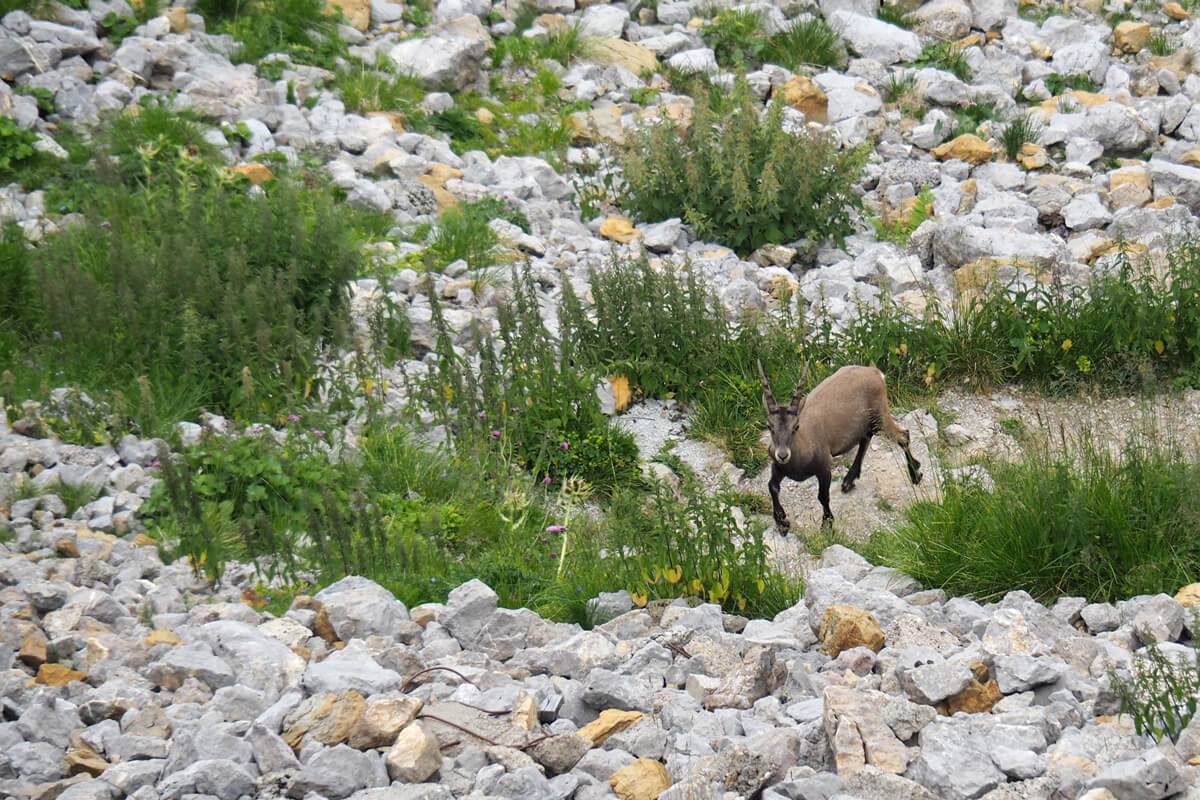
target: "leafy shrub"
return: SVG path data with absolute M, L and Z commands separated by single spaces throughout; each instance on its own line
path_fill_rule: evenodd
M 719 64 L 728 68 L 755 68 L 761 64 L 763 52 L 767 43 L 761 32 L 761 13 L 754 8 L 741 9 L 724 10 L 700 29 L 701 38 L 713 50 Z
M 1026 143 L 1037 144 L 1042 132 L 1043 127 L 1039 119 L 1031 114 L 1025 114 L 1010 121 L 1006 124 L 1001 133 L 1001 140 L 1008 160 L 1015 160 Z
M 294 579 L 296 571 L 316 559 L 301 546 L 304 535 L 314 529 L 309 525 L 313 510 L 335 515 L 347 502 L 353 479 L 348 465 L 335 465 L 318 444 L 325 431 L 307 431 L 299 426 L 300 417 L 295 415 L 282 442 L 266 431 L 243 436 L 206 435 L 201 443 L 164 458 L 161 467 L 163 480 L 156 485 L 140 512 L 154 523 L 160 543 L 170 557 L 188 556 L 209 576 L 218 580 L 228 560 L 256 561 L 267 573 Z
M 477 324 L 473 329 L 473 349 L 481 356 L 477 370 L 463 361 L 450 347 L 451 336 L 433 295 L 434 324 L 439 334 L 438 367 L 423 387 L 424 400 L 435 409 L 444 425 L 455 432 L 457 448 L 497 448 L 504 458 L 554 482 L 576 475 L 603 492 L 638 481 L 638 451 L 630 435 L 612 426 L 600 411 L 594 390 L 601 376 L 590 370 L 580 368 L 573 343 L 566 339 L 556 343 L 544 326 L 533 281 L 527 270 L 514 270 L 511 300 L 499 308 L 497 335 L 487 335 Z
M 55 109 L 55 105 L 52 91 L 45 87 L 35 87 L 27 84 L 23 84 L 13 87 L 14 94 L 29 96 L 35 98 L 40 114 L 45 115 L 54 113 Z
M 762 117 L 744 79 L 738 80 L 728 113 L 719 113 L 711 95 L 698 96 L 692 124 L 682 136 L 669 120 L 645 127 L 633 134 L 619 157 L 627 186 L 622 200 L 638 219 L 654 221 L 681 216 L 694 226 L 700 238 L 714 237 L 743 254 L 769 243 L 787 242 L 807 237 L 817 240 L 838 239 L 852 230 L 851 213 L 862 206 L 852 187 L 864 164 L 865 149 L 840 152 L 832 141 L 820 134 L 806 131 L 795 134 L 783 131 L 782 103 L 776 98 Z
M 969 103 L 955 109 L 955 126 L 956 130 L 973 133 L 985 122 L 997 119 L 1000 111 L 994 102 L 978 100 L 973 98 Z
M 882 218 L 873 220 L 877 237 L 883 240 L 892 242 L 901 246 L 906 246 L 913 232 L 927 219 L 931 217 L 934 203 L 934 197 L 929 187 L 925 186 L 917 196 L 912 206 L 907 214 L 901 217 L 889 220 Z
M 117 175 L 127 186 L 145 186 L 189 180 L 198 175 L 211 173 L 217 147 L 204 139 L 207 126 L 197 112 L 189 109 L 174 110 L 163 99 L 146 94 L 138 104 L 110 118 L 98 138 L 97 147 L 114 162 Z
M 21 128 L 11 117 L 0 117 L 0 175 L 11 173 L 14 167 L 24 161 L 31 159 L 35 154 L 34 144 L 37 140 L 37 135 L 34 131 Z
M 636 604 L 643 605 L 652 599 L 697 596 L 708 602 L 717 603 L 736 613 L 760 611 L 767 579 L 779 580 L 767 568 L 761 524 L 742 532 L 721 496 L 710 494 L 686 469 L 681 476 L 680 500 L 666 485 L 654 484 L 649 492 L 627 493 L 614 498 L 604 549 L 610 556 L 603 565 L 614 574 L 615 581 L 633 595 Z
M 324 0 L 198 0 L 197 11 L 204 16 L 212 33 L 229 33 L 241 44 L 235 58 L 244 63 L 254 63 L 271 53 L 284 53 L 296 63 L 309 64 L 329 69 L 335 68 L 337 61 L 348 57 L 348 48 L 337 33 L 338 16 L 327 13 Z
M 1148 645 L 1135 656 L 1131 663 L 1131 674 L 1125 677 L 1114 670 L 1109 671 L 1110 684 L 1119 701 L 1120 713 L 1131 716 L 1138 735 L 1148 735 L 1160 741 L 1175 738 L 1184 730 L 1195 715 L 1200 697 L 1200 660 L 1194 640 L 1192 651 L 1177 650 L 1175 656 L 1170 655 L 1150 636 Z
M 929 585 L 988 601 L 1014 589 L 1024 589 L 1044 601 L 1063 595 L 1076 595 L 1099 601 L 1175 590 L 1194 578 L 1189 568 L 1200 554 L 1200 548 L 1190 534 L 1200 520 L 1200 468 L 1168 444 L 1154 439 L 1127 443 L 1118 457 L 1091 443 L 1083 431 L 1078 445 L 1053 454 L 1047 446 L 1036 449 L 1022 461 L 987 463 L 995 488 L 986 488 L 976 480 L 948 481 L 942 488 L 940 501 L 917 502 L 905 510 L 906 522 L 893 532 L 878 533 L 872 540 L 873 555 Z
M 833 66 L 842 62 L 845 57 L 844 47 L 837 32 L 820 16 L 813 15 L 804 17 L 775 33 L 768 39 L 763 58 L 770 63 L 774 63 L 795 71 L 806 65 Z

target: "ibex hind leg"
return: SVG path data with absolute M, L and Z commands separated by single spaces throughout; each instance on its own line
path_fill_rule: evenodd
M 858 449 L 853 463 L 843 480 L 841 484 L 841 491 L 846 494 L 853 489 L 855 482 L 860 476 L 862 463 L 872 437 L 873 435 L 869 434 L 860 440 Z

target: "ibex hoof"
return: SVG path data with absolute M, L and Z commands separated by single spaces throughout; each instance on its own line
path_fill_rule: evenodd
M 916 485 L 920 484 L 923 477 L 922 473 L 918 470 L 912 475 L 912 484 Z
M 854 481 L 846 479 L 841 484 L 841 489 L 842 493 L 849 493 L 854 487 Z

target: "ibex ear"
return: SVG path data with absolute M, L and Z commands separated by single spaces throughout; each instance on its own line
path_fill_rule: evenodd
M 806 363 L 800 379 L 798 383 L 789 406 L 793 413 L 798 414 L 802 408 L 806 399 L 806 393 L 805 389 L 810 365 Z
M 779 407 L 774 397 L 764 373 L 760 359 L 757 363 L 758 372 L 763 391 L 763 400 L 765 409 L 768 415 Z

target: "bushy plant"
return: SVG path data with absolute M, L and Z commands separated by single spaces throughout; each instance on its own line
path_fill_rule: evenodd
M 619 157 L 627 186 L 622 201 L 637 218 L 652 221 L 681 216 L 694 226 L 700 238 L 714 238 L 745 254 L 765 244 L 786 242 L 808 237 L 817 240 L 838 239 L 852 230 L 852 215 L 862 204 L 852 188 L 866 160 L 864 148 L 843 152 L 825 135 L 805 130 L 794 134 L 783 129 L 782 103 L 776 98 L 762 116 L 745 80 L 739 78 L 727 113 L 719 114 L 710 94 L 697 97 L 693 122 L 682 135 L 668 119 L 635 131 Z
M 323 0 L 198 0 L 197 11 L 205 17 L 210 33 L 230 33 L 241 44 L 235 58 L 244 63 L 254 63 L 271 53 L 284 53 L 295 62 L 331 69 L 348 56 L 348 48 L 336 31 L 340 12 L 330 14 Z
M 755 68 L 761 64 L 766 41 L 761 32 L 762 21 L 760 12 L 753 8 L 724 10 L 700 28 L 701 39 L 713 50 L 718 63 L 727 68 L 738 69 Z
M 450 207 L 441 213 L 429 249 L 434 258 L 434 267 L 442 267 L 458 259 L 464 259 L 472 269 L 477 269 L 494 265 L 500 252 L 499 237 L 487 224 L 491 219 L 470 206 L 462 208 Z
M 1114 670 L 1109 671 L 1110 686 L 1117 696 L 1121 713 L 1131 716 L 1137 735 L 1147 735 L 1159 740 L 1174 739 L 1184 730 L 1195 715 L 1200 697 L 1200 656 L 1194 639 L 1191 651 L 1176 647 L 1174 654 L 1170 654 L 1148 634 L 1142 632 L 1149 642 L 1132 660 L 1129 675 L 1123 675 Z
M 462 360 L 450 347 L 451 338 L 432 293 L 435 326 L 439 332 L 438 367 L 423 387 L 424 400 L 436 409 L 442 423 L 455 432 L 457 448 L 472 448 L 484 445 L 502 452 L 505 458 L 555 483 L 576 475 L 604 492 L 638 481 L 638 451 L 630 435 L 612 426 L 608 418 L 601 413 L 594 390 L 601 376 L 592 370 L 580 368 L 573 341 L 555 341 L 544 326 L 532 278 L 527 270 L 515 269 L 510 301 L 500 306 L 498 333 L 486 335 L 477 324 L 473 329 L 473 349 L 481 357 L 477 369 Z
M 417 109 L 417 105 L 425 94 L 419 79 L 411 75 L 399 73 L 381 58 L 381 62 L 373 69 L 362 63 L 338 71 L 335 84 L 348 111 L 363 114 L 373 111 L 391 111 L 403 113 L 407 120 Z
M 1148 41 L 1147 47 L 1153 55 L 1163 57 L 1172 55 L 1176 50 L 1170 39 L 1165 32 L 1159 31 L 1152 35 Z
M 974 133 L 985 122 L 999 118 L 999 110 L 997 105 L 993 102 L 973 98 L 970 102 L 955 109 L 955 129 L 963 132 Z
M 1094 92 L 1097 88 L 1095 81 L 1085 73 L 1076 73 L 1065 75 L 1058 73 L 1052 73 L 1043 79 L 1048 91 L 1053 95 L 1057 96 L 1068 90 Z
M 894 218 L 878 218 L 873 221 L 878 238 L 903 246 L 907 245 L 909 239 L 916 228 L 932 215 L 934 200 L 932 192 L 926 185 L 917 196 L 907 214 Z
M 901 569 L 927 585 L 941 587 L 954 594 L 970 594 L 985 602 L 1018 588 L 1046 601 L 1062 595 L 1083 596 L 1095 601 L 1109 601 L 1140 594 L 1172 592 L 1192 579 L 1190 566 L 1200 554 L 1200 548 L 1189 533 L 1200 520 L 1200 468 L 1167 442 L 1154 439 L 1128 442 L 1116 456 L 1081 433 L 1079 442 L 1064 449 L 1039 446 L 1017 463 L 987 462 L 994 488 L 970 479 L 946 481 L 939 500 L 918 502 L 905 509 L 906 522 L 892 532 L 878 532 L 872 541 L 872 558 Z
M 27 161 L 33 157 L 36 152 L 34 144 L 37 140 L 37 135 L 34 131 L 21 128 L 11 117 L 0 117 L 0 176 L 12 173 L 13 169 L 21 163 Z

